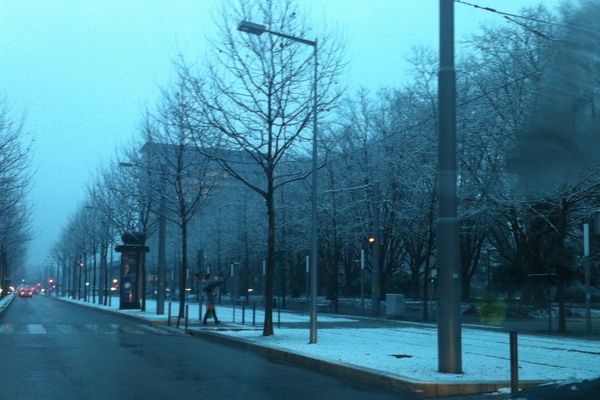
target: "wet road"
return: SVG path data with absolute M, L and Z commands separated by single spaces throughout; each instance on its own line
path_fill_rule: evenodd
M 17 298 L 0 318 L 0 399 L 124 399 L 181 399 L 185 397 L 193 399 L 349 399 L 408 399 L 414 396 L 389 393 L 293 366 L 272 362 L 252 353 L 205 341 L 56 300 L 34 295 L 33 299 Z

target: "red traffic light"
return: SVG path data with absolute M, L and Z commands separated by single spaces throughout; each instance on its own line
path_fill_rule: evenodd
M 51 284 L 55 281 L 51 278 L 49 278 L 48 281 L 49 284 Z
M 80 267 L 84 267 L 85 265 L 86 264 L 82 261 L 79 263 Z
M 369 245 L 373 245 L 374 244 L 376 240 L 375 236 L 369 236 L 367 241 Z

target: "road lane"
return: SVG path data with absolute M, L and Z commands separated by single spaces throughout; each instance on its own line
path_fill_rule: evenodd
M 40 296 L 31 299 L 17 299 L 0 318 L 0 398 L 23 399 L 179 399 L 186 397 L 193 399 L 351 399 L 401 399 L 414 397 L 389 393 L 293 366 L 272 362 L 252 353 L 150 327 L 133 321 Z

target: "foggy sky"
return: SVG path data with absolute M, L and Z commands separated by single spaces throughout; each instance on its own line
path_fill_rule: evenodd
M 28 266 L 36 268 L 45 263 L 52 246 L 71 215 L 86 196 L 86 186 L 96 170 L 113 158 L 118 147 L 128 143 L 135 134 L 144 107 L 152 108 L 159 98 L 160 86 L 166 87 L 174 75 L 171 62 L 180 52 L 188 61 L 199 60 L 207 49 L 207 38 L 216 35 L 213 19 L 224 2 L 216 0 L 140 1 L 48 0 L 0 0 L 0 96 L 5 98 L 15 114 L 25 114 L 25 126 L 35 139 L 33 160 L 35 171 L 30 197 L 33 207 L 33 229 L 35 238 L 30 247 Z M 326 24 L 345 40 L 348 65 L 343 82 L 352 91 L 362 86 L 374 91 L 383 86 L 401 86 L 409 81 L 407 58 L 414 46 L 427 46 L 437 51 L 438 31 L 438 0 L 302 0 L 301 4 L 318 30 Z M 506 20 L 496 15 L 456 3 L 456 22 L 457 38 L 476 31 L 479 24 L 506 24 Z M 538 4 L 540 0 L 471 0 L 478 4 L 516 13 L 521 7 Z M 559 4 L 559 0 L 544 0 L 544 4 L 551 8 Z

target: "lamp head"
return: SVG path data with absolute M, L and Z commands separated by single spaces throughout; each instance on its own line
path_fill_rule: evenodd
M 266 31 L 266 27 L 263 25 L 258 24 L 246 21 L 243 21 L 239 23 L 238 27 L 238 31 L 245 32 L 249 34 L 253 34 L 259 36 Z

